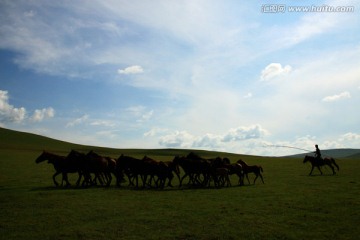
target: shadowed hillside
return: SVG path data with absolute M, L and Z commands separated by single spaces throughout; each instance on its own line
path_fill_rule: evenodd
M 179 149 L 120 149 L 100 147 L 83 145 L 71 143 L 50 138 L 35 134 L 0 128 L 0 149 L 15 150 L 20 150 L 39 152 L 45 150 L 47 151 L 60 153 L 64 155 L 72 149 L 84 152 L 91 150 L 93 150 L 99 154 L 104 153 L 107 155 L 119 156 L 121 154 L 142 156 L 146 155 L 157 156 L 167 156 L 186 155 L 190 152 L 194 152 L 203 157 L 211 157 L 215 156 L 230 157 L 234 157 L 238 158 L 243 156 L 252 157 L 252 156 L 242 155 L 212 151 Z

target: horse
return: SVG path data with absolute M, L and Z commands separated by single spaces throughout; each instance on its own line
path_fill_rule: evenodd
M 37 158 L 35 162 L 38 163 L 42 162 L 47 160 L 49 164 L 53 164 L 55 171 L 56 171 L 53 176 L 53 181 L 56 187 L 60 186 L 59 185 L 59 184 L 56 180 L 56 176 L 60 174 L 62 174 L 62 186 L 64 181 L 65 181 L 67 187 L 71 185 L 68 180 L 67 173 L 73 173 L 77 172 L 79 173 L 79 177 L 77 182 L 77 186 L 79 184 L 81 177 L 81 172 L 77 164 L 67 158 L 68 157 L 57 155 L 46 151 L 42 151 L 44 152 Z
M 227 188 L 228 187 L 232 185 L 231 184 L 229 177 L 230 170 L 229 169 L 224 167 L 225 168 L 216 168 L 214 171 L 213 176 L 215 187 L 224 187 L 226 183 Z
M 313 156 L 308 156 L 307 154 L 304 158 L 303 163 L 310 162 L 312 166 L 311 170 L 309 174 L 310 175 L 312 175 L 312 173 L 315 167 L 317 167 L 321 174 L 322 175 L 323 173 L 320 167 L 323 166 L 327 165 L 328 166 L 332 169 L 333 175 L 335 174 L 335 170 L 333 166 L 331 165 L 335 165 L 335 166 L 339 172 L 339 167 L 336 163 L 334 158 L 330 157 L 321 158 L 317 158 Z
M 175 173 L 177 177 L 179 182 L 180 182 L 180 170 L 178 165 L 173 161 L 164 161 L 164 164 L 167 165 L 167 166 L 171 171 Z M 172 182 L 171 184 L 172 179 L 169 179 L 168 185 L 166 186 L 173 187 Z
M 86 154 L 86 158 L 88 159 L 90 168 L 90 171 L 94 173 L 95 175 L 94 181 L 96 185 L 96 182 L 97 178 L 102 186 L 103 184 L 103 180 L 102 175 L 106 176 L 105 177 L 105 182 L 106 186 L 110 186 L 112 179 L 111 173 L 115 173 L 115 168 L 116 162 L 111 159 L 111 158 L 107 157 L 103 157 L 91 150 L 91 151 Z
M 188 176 L 189 178 L 189 184 L 196 186 L 196 185 L 205 186 L 209 184 L 211 175 L 212 174 L 211 159 L 204 159 L 195 154 L 196 153 L 190 152 L 186 157 L 182 156 L 184 157 L 175 156 L 173 162 L 184 170 L 185 174 L 182 178 L 181 176 L 179 187 L 183 186 L 182 185 L 183 180 Z M 201 179 L 201 175 L 203 176 Z
M 240 186 L 244 185 L 244 173 L 242 165 L 239 163 L 231 163 L 229 162 L 231 161 L 226 161 L 230 163 L 225 163 L 223 167 L 227 168 L 229 171 L 229 175 L 237 174 L 235 175 L 237 175 L 239 179 L 238 183 Z
M 84 179 L 82 183 L 82 186 L 92 185 L 93 184 L 90 173 L 91 171 L 91 167 L 89 166 L 89 162 L 85 154 L 74 150 L 71 150 L 69 154 L 66 156 L 66 160 L 69 162 L 70 162 L 75 166 L 79 174 L 79 177 L 76 185 L 79 186 L 82 176 L 84 176 Z
M 138 188 L 138 178 L 139 174 L 140 176 L 143 181 L 143 187 L 145 187 L 145 183 L 143 178 L 144 174 L 146 171 L 144 164 L 144 162 L 140 159 L 135 158 L 121 154 L 117 160 L 116 161 L 116 168 L 117 182 L 117 186 L 120 186 L 121 182 L 119 180 L 119 176 L 121 176 L 124 172 L 126 176 L 127 175 L 129 182 L 129 186 L 134 184 L 132 180 L 133 179 L 135 178 L 136 182 L 136 188 Z
M 152 180 L 153 180 L 155 176 L 157 176 L 157 180 L 155 181 L 154 179 L 155 184 L 155 188 L 156 187 L 163 189 L 165 186 L 166 179 L 169 179 L 168 186 L 172 187 L 171 182 L 174 176 L 173 173 L 172 175 L 173 170 L 172 166 L 162 161 L 158 161 L 150 158 L 148 156 L 144 156 L 143 160 L 145 165 L 146 165 L 147 173 L 150 177 L 148 185 L 151 187 Z M 146 179 L 146 178 L 147 177 L 143 178 Z
M 250 166 L 242 160 L 241 159 L 237 161 L 237 163 L 241 164 L 242 167 L 245 175 L 247 179 L 249 184 L 250 184 L 249 178 L 248 177 L 248 173 L 254 173 L 256 177 L 255 178 L 253 183 L 253 185 L 259 176 L 264 184 L 263 176 L 262 176 L 261 172 L 263 172 L 263 168 L 259 165 L 252 165 Z

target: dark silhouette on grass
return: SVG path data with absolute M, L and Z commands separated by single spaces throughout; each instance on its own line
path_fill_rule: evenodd
M 49 164 L 53 164 L 55 171 L 55 172 L 52 178 L 54 183 L 56 187 L 60 185 L 59 184 L 56 180 L 56 176 L 60 174 L 62 174 L 62 181 L 61 185 L 63 185 L 64 180 L 66 184 L 66 186 L 70 186 L 71 185 L 68 180 L 67 174 L 69 173 L 73 173 L 77 172 L 79 173 L 79 177 L 77 181 L 78 186 L 82 175 L 79 164 L 78 165 L 77 161 L 73 161 L 70 159 L 64 156 L 57 155 L 46 151 L 42 151 L 44 152 L 36 159 L 36 163 L 39 163 L 47 160 Z
M 86 156 L 88 169 L 90 172 L 95 174 L 95 177 L 93 181 L 95 185 L 96 183 L 97 185 L 97 180 L 99 181 L 101 185 L 103 185 L 110 186 L 112 179 L 112 174 L 116 175 L 115 171 L 116 167 L 116 160 L 113 159 L 109 157 L 103 157 L 92 151 L 90 151 Z
M 254 173 L 256 177 L 255 178 L 253 182 L 254 185 L 258 177 L 260 177 L 262 181 L 263 185 L 264 183 L 263 177 L 261 173 L 262 171 L 263 173 L 263 168 L 259 165 L 248 165 L 247 163 L 240 159 L 236 162 L 242 165 L 244 173 L 247 179 L 249 184 L 250 184 L 250 182 L 248 177 L 248 173 Z
M 339 167 L 336 163 L 334 158 L 331 157 L 319 158 L 312 156 L 308 156 L 307 154 L 304 158 L 303 163 L 310 162 L 312 166 L 311 170 L 309 174 L 310 175 L 312 175 L 312 173 L 315 167 L 317 167 L 321 174 L 322 176 L 323 172 L 321 171 L 321 167 L 324 166 L 328 166 L 332 169 L 333 175 L 336 173 L 334 168 L 333 165 L 337 168 L 338 172 L 339 171 Z

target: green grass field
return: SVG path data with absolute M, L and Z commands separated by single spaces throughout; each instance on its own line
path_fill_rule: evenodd
M 65 155 L 73 148 L 85 152 L 93 148 L 100 154 L 118 157 L 121 153 L 140 157 L 146 154 L 159 160 L 172 159 L 175 154 L 186 154 L 186 150 L 127 150 L 96 148 L 66 143 L 37 136 L 0 129 L 0 239 L 359 239 L 360 230 L 357 225 L 360 221 L 360 159 L 350 158 L 336 159 L 341 171 L 332 177 L 330 169 L 324 169 L 324 176 L 308 176 L 310 166 L 302 163 L 302 159 L 290 158 L 268 158 L 201 151 L 197 153 L 204 157 L 228 156 L 233 162 L 240 158 L 252 164 L 263 165 L 265 185 L 258 181 L 256 185 L 236 186 L 236 178 L 232 179 L 233 187 L 218 189 L 167 188 L 163 190 L 136 190 L 125 186 L 120 188 L 115 187 L 114 182 L 110 188 L 97 187 L 84 189 L 54 187 L 51 177 L 54 172 L 52 165 L 44 163 L 35 164 L 36 157 L 41 154 L 42 149 Z M 70 179 L 74 184 L 76 175 Z

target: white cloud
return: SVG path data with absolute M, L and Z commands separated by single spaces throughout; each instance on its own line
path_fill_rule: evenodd
M 345 91 L 346 92 L 343 92 L 339 94 L 328 96 L 323 98 L 322 101 L 326 102 L 330 102 L 337 101 L 342 99 L 351 98 L 351 94 L 349 92 Z
M 69 123 L 66 124 L 66 127 L 73 127 L 77 125 L 81 124 L 87 121 L 89 117 L 90 116 L 86 114 L 81 117 L 69 122 Z
M 13 106 L 14 105 L 9 104 L 9 98 L 8 91 L 6 91 L 0 90 L 0 122 L 3 123 L 22 123 L 25 121 L 36 122 L 40 122 L 44 120 L 44 119 L 51 118 L 55 116 L 55 110 L 51 107 L 46 108 L 42 109 L 36 109 L 31 117 L 29 117 L 28 118 L 26 109 L 23 107 L 18 108 Z
M 179 148 L 177 147 L 183 148 L 187 148 L 191 146 L 193 141 L 194 141 L 194 136 L 185 131 L 174 131 L 176 132 L 160 137 L 159 142 L 160 145 L 162 146 L 174 148 Z
M 243 127 L 233 128 L 228 131 L 228 133 L 223 136 L 222 141 L 224 142 L 239 141 L 251 139 L 256 139 L 261 138 L 270 133 L 265 129 L 264 129 L 259 125 L 252 125 L 248 127 Z
M 289 65 L 287 65 L 283 67 L 282 66 L 280 63 L 272 63 L 265 67 L 265 68 L 261 73 L 261 80 L 268 80 L 273 78 L 277 76 L 283 75 L 289 73 L 292 69 L 293 68 Z
M 204 136 L 196 138 L 193 142 L 192 145 L 192 147 L 197 148 L 204 148 L 215 149 L 219 149 L 221 146 L 221 136 L 219 136 L 212 134 L 205 134 Z
M 138 65 L 135 65 L 127 67 L 124 69 L 119 69 L 118 72 L 120 74 L 126 74 L 124 75 L 132 74 L 136 74 L 143 73 L 144 71 L 142 67 Z
M 349 132 L 349 133 L 344 134 L 340 137 L 340 141 L 359 141 L 360 139 L 360 134 L 353 133 Z
M 21 107 L 22 108 L 17 108 L 9 104 L 9 99 L 8 92 L 6 91 L 0 90 L 0 121 L 5 123 L 9 122 L 13 122 L 17 123 L 21 122 L 25 119 L 26 115 L 26 111 L 25 108 Z
M 176 131 L 160 137 L 159 144 L 163 146 L 170 147 L 195 148 L 220 149 L 224 149 L 224 144 L 245 141 L 255 139 L 260 139 L 267 135 L 270 133 L 259 125 L 252 125 L 247 127 L 241 127 L 230 129 L 227 133 L 223 134 L 214 134 L 208 133 L 201 136 L 195 136 L 191 134 L 186 131 Z
M 50 108 L 46 108 L 39 110 L 35 110 L 33 115 L 30 119 L 31 121 L 36 122 L 40 122 L 44 120 L 44 119 L 51 118 L 55 116 L 55 110 L 53 108 L 49 107 Z

